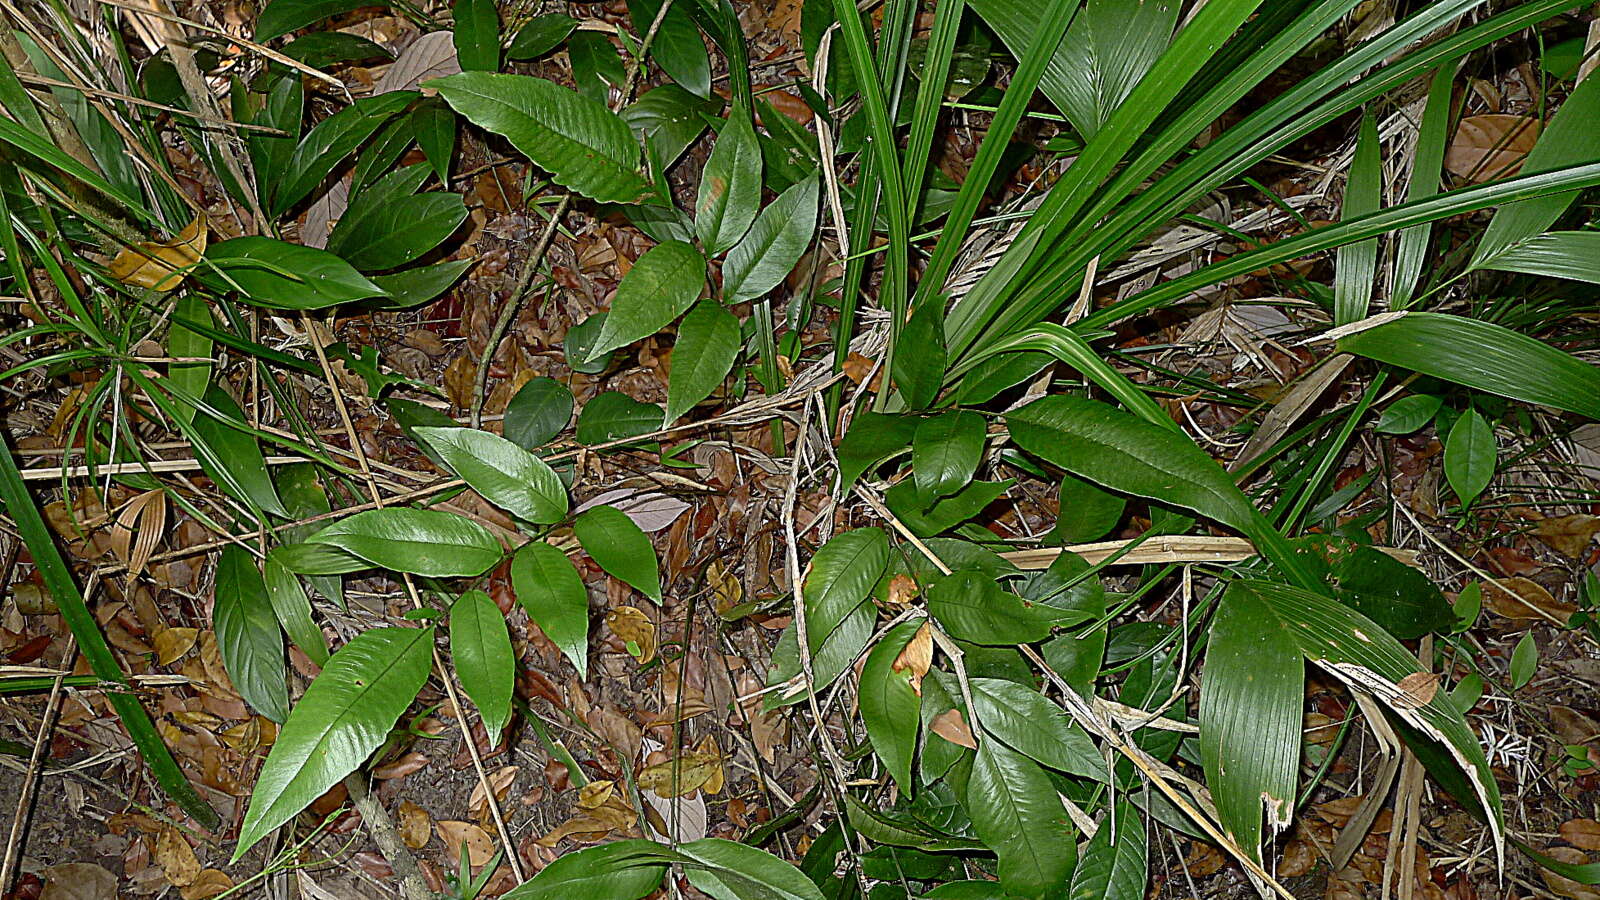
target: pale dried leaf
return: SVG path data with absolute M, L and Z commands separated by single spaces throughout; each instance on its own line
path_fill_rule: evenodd
M 198 629 L 190 627 L 175 627 L 158 631 L 154 636 L 152 641 L 159 665 L 168 666 L 189 652 L 197 643 Z
M 1539 539 L 1569 558 L 1582 560 L 1596 533 L 1600 533 L 1600 516 L 1588 515 L 1571 515 L 1543 519 L 1538 522 L 1533 532 Z
M 408 800 L 401 803 L 398 809 L 399 819 L 397 828 L 403 842 L 412 850 L 418 850 L 427 845 L 432 834 L 432 819 L 424 808 Z
M 959 710 L 950 709 L 936 716 L 930 724 L 931 731 L 950 742 L 970 749 L 977 749 L 977 744 L 972 731 Z
M 582 502 L 574 510 L 575 514 L 599 505 L 610 505 L 622 511 L 645 533 L 659 532 L 669 527 L 685 512 L 690 508 L 689 504 L 678 498 L 658 492 L 643 492 L 628 488 L 623 488 L 605 492 Z
M 445 820 L 436 822 L 436 830 L 448 850 L 450 860 L 459 860 L 462 845 L 466 847 L 469 863 L 473 866 L 486 865 L 495 854 L 495 842 L 485 830 L 474 823 L 461 821 Z
M 1536 142 L 1540 132 L 1540 122 L 1536 118 L 1504 114 L 1487 114 L 1463 118 L 1446 152 L 1445 169 L 1473 183 L 1480 183 L 1517 174 L 1524 159 Z
M 192 848 L 180 832 L 175 828 L 169 826 L 163 829 L 157 837 L 152 855 L 154 862 L 160 866 L 167 879 L 172 885 L 182 888 L 194 883 L 201 871 L 201 865 Z
M 605 618 L 606 625 L 625 645 L 631 643 L 636 651 L 630 650 L 641 665 L 648 663 L 655 658 L 657 646 L 656 627 L 642 610 L 629 606 L 621 606 L 608 611 Z
M 115 900 L 118 878 L 104 867 L 91 863 L 67 863 L 48 868 L 43 872 L 45 883 L 39 900 Z
M 396 91 L 417 89 L 423 81 L 459 73 L 461 69 L 456 55 L 453 32 L 437 31 L 422 35 L 405 49 L 374 86 L 373 95 Z
M 1592 819 L 1572 819 L 1560 825 L 1559 830 L 1562 839 L 1576 847 L 1585 850 L 1600 851 L 1600 822 Z
M 204 215 L 198 215 L 179 234 L 167 242 L 140 242 L 121 251 L 108 267 L 108 274 L 121 283 L 166 293 L 177 287 L 185 277 L 187 269 L 195 264 L 205 253 L 207 238 Z

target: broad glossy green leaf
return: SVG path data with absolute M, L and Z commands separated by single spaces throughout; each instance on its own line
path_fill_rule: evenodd
M 1235 582 L 1225 593 L 1209 633 L 1200 697 L 1200 751 L 1221 822 L 1245 852 L 1260 861 L 1263 807 L 1274 833 L 1290 825 L 1295 804 L 1304 699 L 1304 667 L 1298 642 L 1264 605 L 1256 592 Z
M 1147 831 L 1135 805 L 1121 800 L 1087 845 L 1074 872 L 1072 884 L 1066 895 L 1074 900 L 1140 900 L 1144 897 L 1148 878 L 1147 861 Z
M 394 197 L 373 190 L 380 185 L 376 184 L 358 194 L 329 236 L 327 248 L 361 271 L 377 271 L 391 269 L 414 261 L 435 248 L 458 229 L 469 215 L 460 195 L 447 192 L 434 192 Z M 425 171 L 428 167 L 414 166 Z
M 268 473 L 265 458 L 255 437 L 230 425 L 206 412 L 197 410 L 191 426 L 192 443 L 202 471 L 234 499 L 282 517 L 289 518 Z M 244 424 L 244 413 L 232 396 L 219 386 L 210 384 L 203 397 L 206 405 L 232 422 Z
M 1000 884 L 1010 893 L 1023 898 L 1042 898 L 1063 888 L 1076 863 L 1075 833 L 1054 787 L 1040 766 L 995 740 L 981 740 L 967 783 L 963 805 L 981 839 L 998 855 Z
M 751 117 L 744 111 L 736 109 L 731 112 L 702 171 L 695 208 L 695 233 L 710 256 L 718 255 L 734 246 L 748 231 L 758 212 L 762 187 L 762 160 Z
M 1016 595 L 1004 590 L 984 573 L 958 571 L 935 582 L 927 593 L 928 610 L 950 636 L 978 644 L 1002 646 L 1037 641 L 1049 636 L 1052 626 L 1064 617 L 1060 611 L 1047 606 L 1031 604 Z
M 1518 242 L 1496 256 L 1486 268 L 1546 277 L 1566 278 L 1600 285 L 1600 231 L 1557 231 L 1534 236 Z
M 757 299 L 773 289 L 789 274 L 812 241 L 815 230 L 820 179 L 814 174 L 785 191 L 759 213 L 749 231 L 729 253 L 723 267 L 723 301 L 728 304 Z
M 1537 671 L 1539 660 L 1538 647 L 1533 634 L 1530 630 L 1516 644 L 1510 662 L 1509 673 L 1513 689 L 1520 690 L 1530 682 Z
M 401 112 L 420 96 L 414 91 L 393 91 L 359 99 L 316 125 L 297 146 L 286 164 L 284 174 L 274 189 L 269 213 L 282 214 L 304 198 L 331 173 L 333 169 L 391 118 Z
M 817 886 L 794 866 L 761 849 L 732 841 L 715 838 L 706 838 L 680 845 L 676 850 L 684 859 L 684 872 L 691 884 L 718 900 L 825 900 Z
M 265 588 L 273 612 L 279 624 L 292 642 L 302 650 L 312 662 L 320 666 L 326 664 L 329 654 L 325 637 L 312 618 L 312 611 L 309 599 L 296 575 L 285 564 L 282 559 L 270 553 L 262 563 Z
M 1400 640 L 1414 640 L 1427 633 L 1447 630 L 1454 620 L 1450 605 L 1433 581 L 1421 572 L 1375 549 L 1338 538 L 1316 536 L 1307 539 L 1328 564 L 1329 574 L 1336 598 L 1372 619 Z
M 447 291 L 475 261 L 471 259 L 446 261 L 424 266 L 413 267 L 389 274 L 373 275 L 370 280 L 381 289 L 385 296 L 377 300 L 371 301 L 366 305 L 386 309 L 399 309 L 410 308 L 435 299 Z
M 1012 479 L 998 482 L 975 481 L 963 489 L 928 506 L 924 506 L 924 498 L 912 481 L 903 481 L 886 491 L 884 497 L 885 503 L 900 521 L 920 537 L 930 537 L 945 531 L 977 515 L 1009 490 L 1016 482 Z
M 1416 371 L 1471 388 L 1600 419 L 1600 369 L 1546 344 L 1494 323 L 1447 314 L 1413 312 L 1340 339 L 1338 349 Z
M 563 344 L 563 348 L 567 364 L 574 372 L 593 375 L 602 373 L 609 367 L 616 354 L 595 360 L 589 360 L 589 352 L 599 335 L 609 314 L 605 311 L 600 311 L 569 327 Z
M 1396 401 L 1387 408 L 1373 427 L 1379 433 L 1403 435 L 1414 433 L 1432 420 L 1443 404 L 1443 397 L 1431 394 L 1415 394 Z
M 371 563 L 331 544 L 311 543 L 294 543 L 281 545 L 270 550 L 268 554 L 290 571 L 307 576 L 334 576 L 367 570 L 375 566 Z
M 933 404 L 943 383 L 947 366 L 947 357 L 944 339 L 944 310 L 941 297 L 922 304 L 914 311 L 898 337 L 890 375 L 908 407 L 915 410 L 927 408 Z
M 532 451 L 550 442 L 566 429 L 572 418 L 574 400 L 570 389 L 552 378 L 542 376 L 529 379 L 508 402 L 503 423 L 504 437 L 525 450 Z
M 330 513 L 332 508 L 326 493 L 318 479 L 318 468 L 314 463 L 306 462 L 279 466 L 274 468 L 274 483 L 281 498 L 292 519 L 299 520 Z M 335 576 L 313 575 L 308 577 L 310 584 L 325 598 L 344 608 L 345 604 L 342 579 Z M 286 543 L 300 542 L 319 527 L 314 523 L 286 527 L 279 530 L 278 539 Z M 286 627 L 286 631 L 295 639 L 295 631 Z
M 609 843 L 565 854 L 504 895 L 505 900 L 639 900 L 659 888 L 669 863 L 677 858 L 666 848 L 651 841 L 634 839 Z
M 276 722 L 284 722 L 289 713 L 283 638 L 262 576 L 249 552 L 237 546 L 224 547 L 218 561 L 213 619 L 218 648 L 229 676 L 240 695 L 259 713 Z
M 925 498 L 945 497 L 960 490 L 970 482 L 982 457 L 985 439 L 985 422 L 982 416 L 972 411 L 952 410 L 937 414 L 920 422 L 917 426 L 912 443 L 913 481 Z
M 499 68 L 500 48 L 499 18 L 494 0 L 455 0 L 453 7 L 453 41 L 460 66 L 463 71 L 495 71 Z
M 419 145 L 441 183 L 448 184 L 450 168 L 457 132 L 457 118 L 448 105 L 434 98 L 430 98 L 418 104 L 411 115 L 410 124 Z
M 625 80 L 625 67 L 615 47 L 606 35 L 596 31 L 582 30 L 570 36 L 567 41 L 567 51 L 573 78 L 578 93 L 598 103 L 605 103 L 612 88 L 621 86 Z
M 684 8 L 674 5 L 662 17 L 649 53 L 673 81 L 697 96 L 707 97 L 711 96 L 711 68 L 706 46 L 697 27 Z M 656 20 L 661 6 L 661 0 L 628 0 L 628 8 L 637 33 L 645 34 Z
M 653 146 L 659 165 L 671 165 L 705 131 L 707 118 L 718 115 L 722 108 L 721 98 L 709 101 L 696 96 L 673 83 L 651 89 L 632 104 L 622 110 L 621 115 L 641 142 L 647 142 Z
M 564 552 L 544 542 L 535 541 L 521 547 L 513 557 L 511 568 L 512 584 L 518 600 L 533 621 L 574 665 L 581 681 L 586 679 L 589 617 L 588 594 L 580 575 Z
M 1474 409 L 1469 408 L 1459 416 L 1451 428 L 1445 444 L 1444 470 L 1448 482 L 1464 506 L 1469 506 L 1488 485 L 1494 476 L 1498 452 L 1492 426 Z
M 485 431 L 456 427 L 437 428 L 423 426 L 412 430 L 443 458 L 450 469 L 486 499 L 525 521 L 540 524 L 553 524 L 565 518 L 568 508 L 566 489 L 554 471 L 542 460 L 508 440 Z
M 180 324 L 184 320 L 214 324 L 214 317 L 204 296 L 197 293 L 189 293 L 179 299 L 174 309 L 175 320 L 170 327 L 167 339 L 167 354 L 174 359 L 192 359 L 207 358 L 206 362 L 169 363 L 168 378 L 181 392 L 190 396 L 203 396 L 210 381 L 213 365 L 209 360 L 213 350 L 211 337 Z M 180 420 L 191 423 L 195 413 L 194 407 L 180 402 L 177 406 Z
M 1062 478 L 1058 498 L 1059 513 L 1057 522 L 1051 533 L 1053 537 L 1065 543 L 1080 543 L 1098 540 L 1106 536 L 1121 520 L 1126 508 L 1126 499 L 1103 489 L 1091 482 L 1066 473 Z
M 815 553 L 802 583 L 808 642 L 814 655 L 834 629 L 867 600 L 873 587 L 888 566 L 890 550 L 887 534 L 879 527 L 866 527 L 837 534 Z
M 366 6 L 384 6 L 388 4 L 371 0 L 272 0 L 256 19 L 255 41 L 264 43 L 274 38 L 330 17 Z
M 340 31 L 318 31 L 303 35 L 282 47 L 282 54 L 314 68 L 324 68 L 334 64 L 347 62 L 392 61 L 395 56 L 380 45 L 364 37 Z
M 205 264 L 196 275 L 215 290 L 228 291 L 237 288 L 246 302 L 275 309 L 319 309 L 365 298 L 383 296 L 384 290 L 363 276 L 345 260 L 327 251 L 259 236 L 246 236 L 225 241 L 208 247 Z
M 919 619 L 901 623 L 879 640 L 867 657 L 860 676 L 859 701 L 860 713 L 874 751 L 905 794 L 910 795 L 917 788 L 911 777 L 911 767 L 917 743 L 921 704 L 917 691 L 912 688 L 909 669 L 896 671 L 895 665 L 899 656 L 924 623 Z
M 985 734 L 1000 741 L 1044 766 L 1104 783 L 1109 783 L 1110 777 L 1105 761 L 1083 729 L 1071 720 L 1064 710 L 1038 692 L 1011 681 L 992 678 L 972 678 L 971 685 L 973 702 L 976 708 L 976 719 Z
M 235 862 L 264 836 L 285 823 L 353 771 L 381 744 L 429 677 L 433 629 L 383 627 L 363 631 L 336 652 L 307 689 L 280 730 L 257 779 L 243 822 L 233 858 Z
M 331 545 L 380 567 L 394 571 L 433 577 L 477 576 L 483 573 L 500 561 L 503 553 L 499 544 L 483 525 L 447 511 L 391 507 L 360 512 L 323 528 L 309 537 L 307 542 Z
M 662 424 L 662 411 L 659 406 L 641 401 L 619 391 L 607 391 L 596 396 L 587 402 L 578 415 L 575 438 L 582 444 L 595 445 L 644 435 L 659 430 Z
M 348 186 L 358 203 L 366 197 L 369 186 L 380 179 L 391 180 L 407 179 L 404 173 L 413 168 L 421 169 L 423 177 L 405 187 L 404 193 L 413 193 L 429 171 L 425 166 L 394 168 L 396 164 L 414 140 L 415 134 L 411 125 L 412 115 L 395 117 L 384 125 L 359 153 Z M 348 208 L 343 216 L 351 214 Z
M 516 60 L 534 59 L 553 50 L 574 31 L 578 23 L 576 19 L 561 13 L 551 13 L 533 17 L 520 28 L 506 53 L 508 58 Z
M 692 307 L 679 324 L 668 377 L 668 400 L 666 408 L 665 422 L 670 424 L 714 392 L 731 370 L 740 350 L 740 324 L 738 318 L 713 300 L 703 300 Z
M 693 305 L 705 285 L 705 260 L 693 245 L 679 241 L 669 241 L 657 245 L 641 255 L 620 282 L 599 336 L 589 350 L 591 360 L 660 331 Z
M 452 107 L 476 125 L 506 137 L 517 150 L 551 174 L 556 183 L 599 202 L 635 203 L 650 191 L 650 185 L 638 172 L 639 150 L 627 125 L 603 105 L 547 80 L 521 75 L 467 72 L 428 82 Z
M 604 504 L 590 508 L 576 517 L 573 528 L 583 549 L 606 572 L 637 589 L 659 604 L 662 598 L 658 558 L 648 536 L 625 513 L 612 506 Z
M 1334 289 L 1335 325 L 1340 326 L 1365 318 L 1370 307 L 1377 271 L 1378 239 L 1371 238 L 1339 247 L 1336 253 Z M 1356 150 L 1346 184 L 1341 218 L 1349 219 L 1377 211 L 1382 203 L 1383 176 L 1380 155 L 1380 143 L 1375 113 L 1369 109 L 1363 117 Z
M 865 412 L 855 416 L 837 448 L 840 471 L 839 494 L 847 494 L 857 479 L 890 457 L 909 448 L 919 420 L 911 417 Z
M 1015 900 L 1014 896 L 1006 892 L 997 882 L 982 880 L 965 880 L 941 884 L 922 895 L 922 900 Z
M 257 191 L 263 205 L 267 205 L 273 192 L 285 171 L 302 133 L 304 114 L 304 83 L 299 73 L 270 67 L 265 76 L 266 88 L 265 102 L 253 117 L 252 124 L 273 128 L 286 133 L 280 135 L 261 132 L 251 132 L 246 135 L 247 148 L 257 177 Z
M 478 709 L 491 745 L 497 744 L 511 714 L 511 695 L 517 667 L 506 622 L 493 600 L 481 590 L 469 590 L 461 595 L 451 607 L 449 619 L 449 637 L 452 662 L 463 688 Z
M 869 643 L 877 617 L 875 605 L 863 602 L 854 608 L 823 642 L 820 648 L 813 654 L 812 665 L 815 690 L 822 692 L 854 665 Z M 786 683 L 803 673 L 795 625 L 791 623 L 783 632 L 773 650 L 772 664 L 767 673 L 767 685 L 774 686 Z M 796 685 L 787 692 L 775 692 L 767 695 L 764 708 L 771 709 L 798 702 L 806 696 L 805 685 Z

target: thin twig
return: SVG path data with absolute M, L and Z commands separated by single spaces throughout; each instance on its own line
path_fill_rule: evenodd
M 34 743 L 23 782 L 20 789 L 3 861 L 0 865 L 0 895 L 7 895 L 22 849 L 26 827 L 43 763 L 43 752 L 52 731 L 63 693 L 63 684 L 68 672 L 62 671 L 54 680 Z M 70 667 L 76 652 L 75 638 L 69 633 L 63 663 L 64 669 Z

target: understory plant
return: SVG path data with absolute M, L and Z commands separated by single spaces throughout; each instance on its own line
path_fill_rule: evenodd
M 106 59 L 58 3 L 6 26 L 6 66 L 0 68 L 0 256 L 31 323 L 0 338 L 0 347 L 31 352 L 0 380 L 76 378 L 66 432 L 94 479 L 162 496 L 227 541 L 218 554 L 213 622 L 226 671 L 251 709 L 281 725 L 241 820 L 236 860 L 383 749 L 431 675 L 462 689 L 494 742 L 512 719 L 516 663 L 504 616 L 483 587 L 507 560 L 517 602 L 586 678 L 591 607 L 573 549 L 652 601 L 665 592 L 651 539 L 619 508 L 571 509 L 574 449 L 646 448 L 675 464 L 661 437 L 692 428 L 707 402 L 759 392 L 820 409 L 801 418 L 837 440 L 833 497 L 862 505 L 876 524 L 791 541 L 794 619 L 772 650 L 765 704 L 850 721 L 851 744 L 818 751 L 830 818 L 799 868 L 745 842 L 620 840 L 565 854 L 506 896 L 635 900 L 658 890 L 671 869 L 714 898 L 1139 898 L 1146 890 L 1151 822 L 1212 841 L 1234 857 L 1262 891 L 1289 895 L 1270 873 L 1270 849 L 1324 773 L 1304 778 L 1301 728 L 1308 663 L 1350 690 L 1373 729 L 1396 736 L 1486 829 L 1501 864 L 1508 835 L 1498 785 L 1459 698 L 1415 644 L 1453 641 L 1458 617 L 1437 585 L 1334 515 L 1354 496 L 1333 480 L 1361 428 L 1398 435 L 1437 425 L 1454 512 L 1469 512 L 1497 468 L 1493 418 L 1540 407 L 1574 424 L 1600 418 L 1600 371 L 1577 356 L 1562 317 L 1519 317 L 1507 295 L 1538 290 L 1593 299 L 1600 249 L 1578 199 L 1600 183 L 1600 81 L 1552 82 L 1553 111 L 1517 174 L 1444 190 L 1443 164 L 1467 70 L 1580 6 L 1568 0 L 1445 0 L 1415 4 L 1333 56 L 1316 55 L 1362 6 L 1355 0 L 886 1 L 870 20 L 850 0 L 807 0 L 802 17 L 812 129 L 797 124 L 756 91 L 737 10 L 726 0 L 629 0 L 630 26 L 599 33 L 560 12 L 516 20 L 489 0 L 457 0 L 447 18 L 397 4 L 430 31 L 449 31 L 460 72 L 345 100 L 339 67 L 387 57 L 382 46 L 319 26 L 358 0 L 270 0 L 245 54 L 228 60 L 174 32 L 168 51 L 135 61 L 113 7 L 104 11 L 119 53 Z M 674 338 L 665 408 L 610 391 L 585 404 L 567 441 L 574 397 L 555 380 L 535 378 L 513 398 L 497 433 L 396 395 L 429 390 L 392 373 L 374 349 L 322 340 L 326 313 L 411 308 L 445 295 L 471 262 L 444 258 L 468 211 L 450 187 L 462 133 L 509 147 L 558 196 L 522 286 L 571 205 L 626 217 L 654 242 L 628 268 L 607 311 L 570 329 L 564 350 L 575 371 L 602 371 L 617 350 L 664 333 Z M 1121 340 L 1241 277 L 1332 254 L 1332 286 L 1285 279 L 1323 333 L 1301 385 L 1363 373 L 1354 402 L 1245 408 L 1245 455 L 1226 470 L 1173 417 L 1191 386 L 1118 350 Z M 1124 291 L 1108 276 L 1225 189 L 1274 205 L 1250 172 L 1333 125 L 1355 135 L 1339 218 Z M 100 681 L 125 681 L 10 454 L 3 455 L 0 495 Z M 451 480 L 400 500 L 380 489 L 341 398 L 335 365 L 354 376 Z M 331 648 L 311 597 L 342 608 L 345 575 L 388 572 L 413 605 L 406 623 L 370 627 Z M 978 521 L 1023 478 L 1059 484 L 1059 517 L 1035 548 L 1008 545 Z M 202 825 L 215 824 L 133 694 L 113 690 L 113 703 L 163 789 Z M 1402 103 L 1421 114 L 1403 193 L 1386 192 L 1378 121 Z M 323 382 L 338 404 L 349 450 L 328 445 L 284 390 L 286 376 Z M 941 128 L 971 108 L 986 116 L 975 159 L 959 181 L 934 165 Z M 157 436 L 180 438 L 224 500 L 203 504 L 154 465 Z M 179 184 L 166 151 L 178 143 L 195 156 L 227 195 L 208 207 Z M 515 524 L 496 531 L 439 503 L 469 487 Z M 1052 173 L 1024 203 L 1000 207 L 1023 158 Z M 292 703 L 285 640 L 322 669 Z M 839 278 L 785 281 L 808 254 L 839 260 Z M 1142 599 L 1178 595 L 1179 622 L 1139 619 Z M 869 355 L 879 377 L 843 390 L 852 347 Z M 264 316 L 296 326 L 300 342 L 276 347 L 261 336 Z M 1184 540 L 1225 536 L 1233 555 L 1185 555 Z M 524 72 L 565 52 L 573 84 Z M 1600 883 L 1600 870 L 1538 858 L 1574 880 Z M 1458 222 L 1492 209 L 1460 253 Z M 801 340 L 812 321 L 829 322 L 831 347 Z M 1036 147 L 1028 120 L 1051 120 L 1057 135 Z M 304 461 L 269 467 L 264 447 Z

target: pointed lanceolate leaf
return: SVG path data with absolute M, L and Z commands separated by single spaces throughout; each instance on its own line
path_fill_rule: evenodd
M 1038 765 L 996 740 L 981 740 L 969 777 L 963 804 L 980 838 L 998 855 L 1000 884 L 1011 894 L 1032 900 L 1060 891 L 1076 863 L 1075 835 L 1053 784 Z
M 233 859 L 237 861 L 255 843 L 289 820 L 358 767 L 380 745 L 426 681 L 431 663 L 432 629 L 385 627 L 364 631 L 335 653 L 306 691 L 281 729 L 260 772 L 243 822 Z
M 746 234 L 757 214 L 761 197 L 761 151 L 750 116 L 736 108 L 730 115 L 702 172 L 695 209 L 695 232 L 707 253 L 714 256 L 731 248 Z
M 561 13 L 551 13 L 533 17 L 521 27 L 506 53 L 509 58 L 519 60 L 536 58 L 554 49 L 571 34 L 578 24 L 576 19 Z
M 711 68 L 706 46 L 691 16 L 684 8 L 673 5 L 662 17 L 649 53 L 675 83 L 703 98 L 711 96 Z M 663 0 L 629 0 L 628 8 L 637 32 L 644 35 L 657 20 Z
M 204 411 L 198 411 L 192 424 L 193 446 L 203 471 L 227 493 L 235 499 L 279 516 L 288 517 L 288 513 L 278 496 L 267 469 L 265 458 L 255 437 Z M 209 408 L 225 417 L 227 422 L 244 423 L 243 411 L 232 397 L 218 385 L 210 385 L 205 392 L 204 401 Z
M 840 472 L 839 494 L 847 494 L 857 479 L 890 457 L 910 447 L 919 420 L 909 417 L 866 412 L 856 415 L 837 449 Z
M 725 839 L 705 838 L 680 845 L 676 851 L 684 858 L 683 867 L 689 882 L 710 896 L 732 900 L 825 900 L 815 883 L 793 865 L 761 849 Z
M 613 842 L 564 854 L 525 882 L 503 895 L 504 900 L 639 900 L 659 887 L 670 863 L 677 861 L 678 857 L 664 846 L 648 840 L 634 839 Z
M 534 622 L 574 665 L 581 680 L 586 679 L 589 617 L 588 594 L 581 577 L 564 552 L 542 541 L 535 541 L 521 547 L 512 558 L 511 577 L 516 597 Z
M 1200 751 L 1222 824 L 1243 850 L 1260 861 L 1263 807 L 1274 832 L 1289 826 L 1295 805 L 1304 697 L 1304 666 L 1296 639 L 1263 605 L 1257 593 L 1236 583 L 1225 593 L 1210 631 L 1200 695 Z
M 1073 875 L 1072 885 L 1066 896 L 1077 900 L 1143 900 L 1148 879 L 1147 860 L 1147 836 L 1144 824 L 1135 806 L 1127 801 L 1119 801 L 1113 812 L 1113 818 L 1105 822 L 1088 843 Z
M 1371 301 L 1375 280 L 1378 251 L 1378 239 L 1371 239 L 1342 246 L 1336 251 L 1335 284 L 1335 325 L 1345 325 L 1366 317 Z M 1376 211 L 1381 207 L 1383 182 L 1379 137 L 1375 114 L 1369 110 L 1363 118 L 1358 143 L 1347 181 L 1341 219 L 1350 219 Z
M 599 505 L 586 510 L 575 519 L 573 528 L 583 549 L 607 573 L 632 586 L 659 603 L 662 599 L 658 559 L 647 535 L 624 513 L 611 505 Z
M 848 531 L 837 535 L 816 552 L 802 582 L 808 642 L 814 655 L 835 629 L 855 610 L 864 603 L 889 563 L 890 551 L 887 535 L 881 528 L 869 527 Z
M 377 566 L 399 572 L 432 577 L 477 576 L 494 566 L 503 557 L 501 546 L 483 526 L 462 516 L 446 511 L 391 507 L 360 512 L 321 529 L 306 540 L 311 543 L 331 545 Z
M 503 423 L 505 437 L 523 449 L 531 451 L 548 443 L 565 430 L 572 418 L 574 400 L 571 390 L 553 378 L 540 376 L 531 379 L 518 390 L 507 406 Z
M 496 71 L 499 67 L 500 43 L 498 14 L 494 0 L 456 0 L 453 7 L 454 24 L 453 41 L 462 71 Z
M 947 352 L 944 337 L 944 308 L 941 296 L 919 305 L 901 331 L 893 361 L 891 376 L 909 408 L 916 410 L 925 409 L 933 404 L 942 385 L 947 365 Z
M 1444 467 L 1447 480 L 1464 506 L 1469 506 L 1491 481 L 1496 467 L 1497 449 L 1492 426 L 1474 409 L 1469 408 L 1458 417 L 1446 439 Z
M 1083 729 L 1072 721 L 1065 712 L 1038 692 L 1014 682 L 992 678 L 972 678 L 971 685 L 977 720 L 985 734 L 1000 740 L 1015 750 L 1050 768 L 1105 783 L 1110 781 L 1105 761 Z
M 329 655 L 326 639 L 314 622 L 309 599 L 297 576 L 279 558 L 269 554 L 263 562 L 263 578 L 272 609 L 281 627 L 312 662 L 320 666 L 326 663 Z
M 912 464 L 914 482 L 924 498 L 932 499 L 952 494 L 968 485 L 981 459 L 985 436 L 985 424 L 982 415 L 969 411 L 947 411 L 924 420 L 918 425 L 913 440 Z
M 914 791 L 915 785 L 911 777 L 911 768 L 919 731 L 921 702 L 910 682 L 911 672 L 907 668 L 895 669 L 899 656 L 925 622 L 919 619 L 901 623 L 879 640 L 867 657 L 860 676 L 859 704 L 862 719 L 874 751 L 906 795 Z
M 263 577 L 250 553 L 239 546 L 230 545 L 223 550 L 218 561 L 213 619 L 218 648 L 229 676 L 240 695 L 261 715 L 281 724 L 289 715 L 289 704 L 282 632 L 275 617 Z
M 603 105 L 547 80 L 522 75 L 466 72 L 426 83 L 473 124 L 506 137 L 525 156 L 550 173 L 558 184 L 600 202 L 634 203 L 652 189 L 638 171 L 639 148 L 627 124 Z
M 169 363 L 168 378 L 181 392 L 190 396 L 203 396 L 210 380 L 213 364 L 209 360 L 213 350 L 213 342 L 210 337 L 180 324 L 185 320 L 214 326 L 214 317 L 204 296 L 199 293 L 189 293 L 178 300 L 173 312 L 174 321 L 169 330 L 166 349 L 169 357 L 176 359 L 208 359 L 202 362 Z M 185 422 L 192 421 L 195 411 L 189 404 L 179 404 L 179 418 Z
M 464 690 L 478 709 L 491 745 L 497 744 L 511 713 L 511 695 L 516 673 L 516 663 L 506 622 L 493 600 L 481 590 L 470 590 L 460 596 L 450 609 L 449 630 L 451 658 Z
M 317 124 L 297 146 L 287 162 L 285 174 L 274 186 L 270 213 L 281 214 L 303 199 L 345 159 L 391 118 L 403 110 L 418 97 L 418 92 L 403 90 L 383 93 L 360 99 Z
M 525 521 L 540 524 L 557 523 L 566 517 L 568 506 L 566 490 L 559 477 L 544 461 L 506 439 L 487 432 L 468 427 L 414 427 L 413 432 L 439 454 L 449 468 L 486 499 Z
M 1496 257 L 1491 268 L 1498 270 L 1547 277 L 1566 278 L 1600 285 L 1600 231 L 1556 231 L 1530 237 L 1519 242 Z
M 611 351 L 658 332 L 689 309 L 701 292 L 705 281 L 705 260 L 693 245 L 680 241 L 667 241 L 648 250 L 637 259 L 619 284 L 599 337 L 589 351 L 589 360 L 604 358 Z
M 205 259 L 197 273 L 200 280 L 217 291 L 227 292 L 237 290 L 244 302 L 273 309 L 314 310 L 362 299 L 385 296 L 385 290 L 358 272 L 348 261 L 328 251 L 257 236 L 246 236 L 221 242 L 208 248 Z
M 259 43 L 263 43 L 326 18 L 366 6 L 376 5 L 369 0 L 272 0 L 257 18 L 254 39 Z
M 998 646 L 1037 641 L 1049 636 L 1053 624 L 1064 619 L 1063 611 L 1045 605 L 1028 603 L 1017 595 L 1003 589 L 987 574 L 969 571 L 958 571 L 939 580 L 928 590 L 928 610 L 945 630 L 954 637 L 980 644 Z M 1081 616 L 1073 614 L 1072 618 L 1081 620 Z
M 757 299 L 776 287 L 795 266 L 811 242 L 815 230 L 820 179 L 814 174 L 785 191 L 759 213 L 749 231 L 729 253 L 723 268 L 723 301 L 728 304 Z
M 678 327 L 677 341 L 673 348 L 668 379 L 668 397 L 665 422 L 670 424 L 714 392 L 727 376 L 738 356 L 740 345 L 740 324 L 738 318 L 714 301 L 706 299 L 696 304 L 683 318 Z

